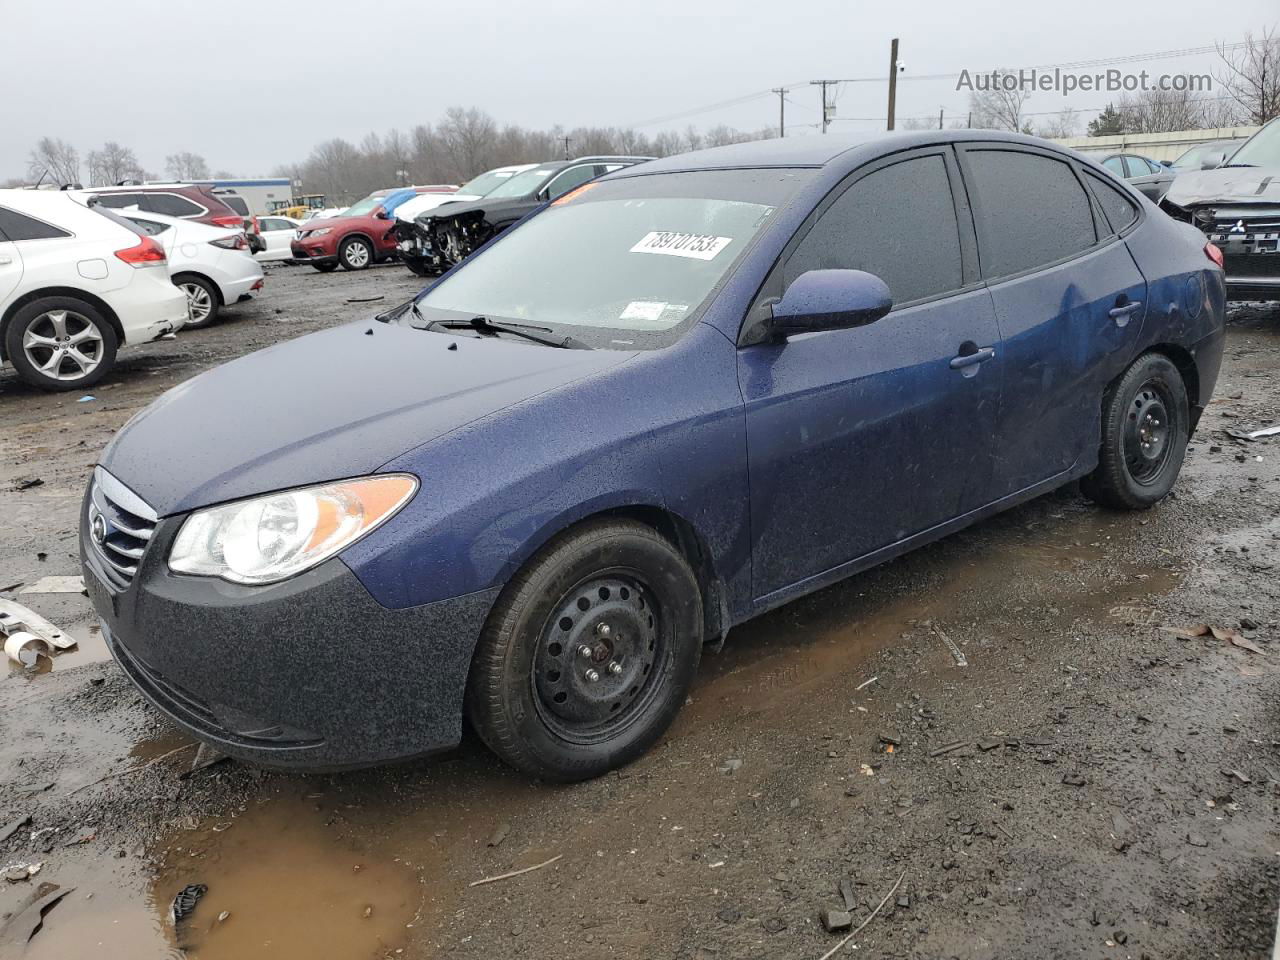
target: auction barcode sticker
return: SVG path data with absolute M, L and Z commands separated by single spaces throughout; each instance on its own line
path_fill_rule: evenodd
M 668 255 L 710 261 L 732 242 L 732 238 L 678 232 L 654 231 L 647 234 L 631 248 L 631 252 Z

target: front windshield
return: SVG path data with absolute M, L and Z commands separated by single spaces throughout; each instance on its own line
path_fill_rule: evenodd
M 1245 165 L 1263 167 L 1280 167 L 1280 120 L 1273 120 L 1258 131 L 1230 157 L 1227 166 Z
M 548 176 L 557 171 L 552 167 L 541 166 L 516 175 L 510 178 L 504 183 L 493 189 L 487 194 L 487 198 L 509 198 L 522 197 L 534 192 Z
M 363 216 L 368 214 L 382 204 L 386 196 L 385 194 L 374 194 L 357 202 L 350 207 L 343 211 L 342 216 Z
M 457 192 L 464 195 L 487 196 L 498 187 L 508 182 L 520 173 L 509 170 L 490 171 L 476 177 L 462 185 Z
M 1173 162 L 1172 168 L 1176 170 L 1200 170 L 1202 159 L 1212 150 L 1212 145 L 1203 145 L 1189 148 Z
M 426 320 L 483 317 L 547 327 L 598 348 L 625 349 L 655 348 L 673 342 L 689 325 L 721 281 L 784 202 L 813 174 L 809 169 L 704 171 L 643 176 L 593 183 L 562 199 L 440 281 L 417 302 Z

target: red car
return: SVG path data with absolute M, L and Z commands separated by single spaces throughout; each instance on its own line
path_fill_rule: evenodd
M 330 272 L 340 265 L 347 270 L 362 270 L 372 263 L 396 257 L 398 253 L 394 232 L 396 207 L 422 193 L 453 193 L 458 188 L 448 184 L 377 191 L 348 208 L 340 216 L 306 221 L 290 245 L 294 261 L 309 263 L 322 272 Z
M 96 202 L 103 207 L 121 209 L 135 206 L 142 211 L 201 222 L 213 226 L 232 228 L 244 228 L 244 217 L 214 192 L 211 186 L 176 183 L 168 184 L 144 184 L 97 187 L 84 191 L 96 197 Z

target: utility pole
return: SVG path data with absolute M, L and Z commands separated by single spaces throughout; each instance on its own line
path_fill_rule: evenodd
M 889 69 L 887 124 L 887 130 L 891 131 L 895 129 L 896 85 L 898 70 L 898 64 L 899 38 L 892 38 L 891 45 Z
M 816 85 L 821 87 L 822 114 L 821 131 L 824 135 L 827 131 L 829 123 L 829 105 L 827 95 L 827 88 L 836 84 L 839 81 L 833 80 L 819 80 L 815 81 L 810 81 L 810 85 Z
M 564 144 L 564 159 L 569 161 L 570 157 L 569 147 L 570 149 L 571 137 L 565 136 L 561 138 Z
M 944 115 L 944 109 L 940 107 L 938 125 L 938 129 L 941 130 L 943 129 Z
M 780 99 L 779 110 L 779 138 L 785 137 L 785 95 L 788 89 L 780 87 L 781 88 L 772 88 L 772 92 L 777 93 Z

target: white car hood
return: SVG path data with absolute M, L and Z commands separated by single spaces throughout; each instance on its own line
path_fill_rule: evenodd
M 423 195 L 417 198 L 409 200 L 397 207 L 395 214 L 396 218 L 411 222 L 419 215 L 424 212 L 452 202 L 466 202 L 481 199 L 478 195 L 454 194 L 445 194 Z
M 1280 204 L 1280 167 L 1225 167 L 1218 169 L 1179 174 L 1166 195 L 1169 202 L 1180 207 L 1185 207 L 1208 203 L 1257 204 Z

